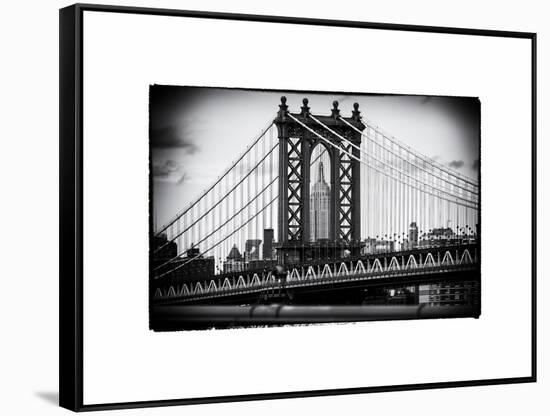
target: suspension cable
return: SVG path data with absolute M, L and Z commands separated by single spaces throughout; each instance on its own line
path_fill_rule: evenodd
M 343 141 L 357 149 L 368 157 L 389 168 L 390 169 L 395 171 L 408 177 L 412 180 L 429 187 L 439 192 L 443 192 L 451 197 L 470 203 L 477 204 L 477 202 L 453 194 L 449 192 L 445 189 L 439 189 L 430 184 L 424 182 L 418 179 L 413 177 L 407 173 L 401 172 L 396 168 L 385 162 L 369 154 L 362 149 L 358 146 L 337 133 L 333 130 L 317 119 L 314 116 L 310 115 L 308 116 L 328 131 L 339 138 Z
M 223 179 L 247 154 L 259 141 L 272 126 L 274 124 L 274 120 L 270 120 L 266 127 L 265 127 L 251 144 L 245 148 L 244 152 L 240 154 L 236 160 L 216 179 L 212 185 L 204 190 L 197 199 L 190 203 L 182 212 L 177 215 L 170 221 L 161 228 L 156 234 L 157 236 L 161 234 L 166 230 L 184 215 L 197 204 L 202 197 L 212 190 L 215 186 L 219 184 Z
M 263 194 L 267 188 L 273 184 L 278 178 L 274 178 L 269 184 L 264 187 L 262 191 L 261 191 L 248 201 L 249 202 L 245 205 L 236 213 L 230 218 L 227 219 L 224 223 L 220 225 L 197 243 L 197 247 L 199 245 L 221 229 L 231 221 L 237 217 L 240 213 L 254 202 L 259 196 Z M 175 260 L 179 258 L 183 253 L 181 252 L 174 257 L 162 264 L 154 268 L 153 271 L 155 271 L 161 268 Z
M 172 269 L 160 275 L 155 277 L 155 279 L 158 279 L 181 268 L 215 248 L 220 244 L 232 236 L 243 227 L 253 220 L 278 199 L 278 194 L 276 194 L 274 198 L 266 205 L 259 211 L 251 217 L 244 223 L 242 224 L 230 234 L 229 234 L 224 238 L 201 253 Z
M 473 186 L 479 186 L 478 181 L 474 179 L 466 177 L 458 172 L 452 170 L 430 158 L 424 155 L 407 145 L 403 143 L 394 137 L 389 134 L 379 127 L 375 126 L 374 122 L 365 117 L 362 118 L 367 121 L 362 123 L 374 130 L 388 140 L 394 144 L 415 156 L 426 162 L 435 168 L 457 178 L 457 179 L 467 183 Z
M 362 164 L 384 175 L 389 178 L 399 181 L 399 179 L 389 175 L 385 172 L 380 170 L 374 166 L 358 158 L 354 155 L 346 151 L 341 147 L 336 145 L 313 130 L 293 116 L 292 114 L 288 113 L 287 115 L 303 127 L 321 139 L 326 142 L 331 146 L 346 154 L 350 157 Z M 474 206 L 451 200 L 440 195 L 437 195 L 429 191 L 420 188 L 410 183 L 406 183 L 406 185 L 421 192 L 426 193 L 440 199 L 448 201 L 452 203 L 470 208 L 475 210 L 479 209 L 475 206 Z M 436 192 L 440 192 L 440 191 L 436 189 Z
M 408 159 L 388 148 L 360 130 L 344 119 L 343 117 L 339 116 L 340 120 L 367 139 L 378 146 L 381 147 L 390 153 L 412 166 L 429 174 L 431 174 L 431 172 L 419 165 L 415 164 Z M 465 191 L 473 194 L 477 196 L 479 191 L 466 188 L 443 177 L 439 178 L 453 186 L 457 187 Z M 476 185 L 472 185 L 477 189 L 479 187 Z M 460 178 L 456 178 L 460 181 L 464 181 Z M 418 157 L 417 156 L 413 154 L 414 157 Z M 411 154 L 413 152 L 408 152 Z
M 235 189 L 243 183 L 246 178 L 252 174 L 258 167 L 274 150 L 278 145 L 276 142 L 275 144 L 269 151 L 247 174 L 243 176 L 239 182 L 235 185 L 220 199 L 210 208 L 201 216 L 185 229 L 153 252 L 156 253 L 170 243 L 176 240 L 180 236 L 193 227 L 209 213 L 225 200 Z

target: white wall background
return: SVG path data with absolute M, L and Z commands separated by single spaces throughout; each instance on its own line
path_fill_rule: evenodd
M 0 210 L 2 236 L 0 253 L 2 284 L 0 307 L 1 326 L 0 361 L 0 409 L 2 414 L 59 414 L 65 411 L 56 407 L 57 385 L 57 297 L 58 121 L 58 8 L 71 3 L 60 1 L 28 1 L 3 5 L 0 21 L 1 57 L 0 66 L 2 85 L 0 96 L 1 131 L 0 174 L 3 199 Z M 310 17 L 526 31 L 539 32 L 539 149 L 539 326 L 539 383 L 532 384 L 313 398 L 172 408 L 120 411 L 125 414 L 230 414 L 262 414 L 297 413 L 330 414 L 344 411 L 351 414 L 377 413 L 394 414 L 485 414 L 542 414 L 550 409 L 550 401 L 546 392 L 550 386 L 546 379 L 550 369 L 542 353 L 549 333 L 541 331 L 549 310 L 541 300 L 548 292 L 543 280 L 543 236 L 545 232 L 541 216 L 546 195 L 543 191 L 545 171 L 542 161 L 547 152 L 542 139 L 549 131 L 543 115 L 548 113 L 547 103 L 550 44 L 545 40 L 550 34 L 547 24 L 549 15 L 544 9 L 544 2 L 525 1 L 511 5 L 494 1 L 488 2 L 464 1 L 445 4 L 436 1 L 332 2 L 312 2 L 285 0 L 274 2 L 205 0 L 201 1 L 157 1 L 111 2 L 117 4 Z

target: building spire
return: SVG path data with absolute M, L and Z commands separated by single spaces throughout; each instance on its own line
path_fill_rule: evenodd
M 318 181 L 324 183 L 325 181 L 324 176 L 323 163 L 322 160 L 319 164 Z

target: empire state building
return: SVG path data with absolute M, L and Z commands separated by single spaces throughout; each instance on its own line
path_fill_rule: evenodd
M 310 193 L 310 219 L 311 241 L 315 242 L 321 239 L 328 239 L 329 237 L 330 200 L 330 186 L 325 181 L 323 167 L 323 163 L 320 162 L 318 171 L 317 182 L 314 183 Z

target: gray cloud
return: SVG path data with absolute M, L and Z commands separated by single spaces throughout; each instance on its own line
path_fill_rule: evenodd
M 189 130 L 185 125 L 181 126 L 170 125 L 152 129 L 150 139 L 153 147 L 158 148 L 175 148 L 184 149 L 188 154 L 193 154 L 198 150 L 198 146 L 189 138 L 190 134 Z
M 458 169 L 463 167 L 465 163 L 464 162 L 463 160 L 454 160 L 450 162 L 449 161 L 448 165 L 453 168 Z
M 153 164 L 152 170 L 152 174 L 155 180 L 165 182 L 175 183 L 179 185 L 184 182 L 186 175 L 181 173 L 182 169 L 182 165 L 172 160 L 167 160 L 160 164 Z

